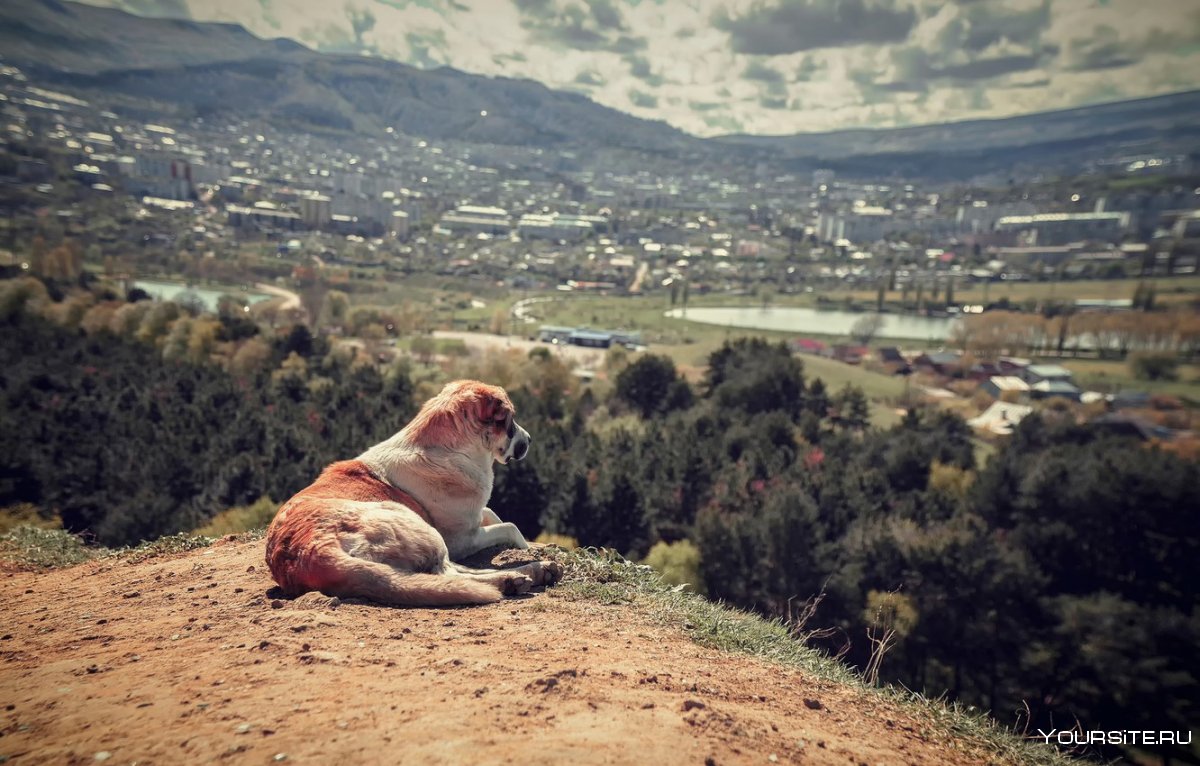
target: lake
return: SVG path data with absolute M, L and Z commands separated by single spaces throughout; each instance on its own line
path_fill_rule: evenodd
M 695 307 L 687 309 L 685 317 L 681 308 L 666 311 L 666 316 L 702 323 L 730 327 L 781 331 L 799 334 L 810 333 L 839 336 L 848 336 L 854 324 L 869 313 L 792 307 Z M 949 338 L 956 319 L 948 318 L 882 314 L 883 324 L 876 336 L 906 340 L 939 341 Z
M 157 300 L 169 301 L 174 300 L 182 293 L 188 293 L 197 296 L 209 311 L 216 312 L 219 299 L 222 295 L 232 295 L 245 296 L 251 305 L 274 297 L 264 293 L 248 291 L 235 286 L 211 286 L 207 287 L 191 286 L 181 283 L 151 280 L 137 280 L 132 283 L 132 287 L 140 288 Z

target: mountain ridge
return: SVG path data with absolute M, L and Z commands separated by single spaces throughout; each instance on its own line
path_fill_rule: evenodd
M 695 160 L 774 163 L 782 172 L 827 167 L 853 174 L 958 176 L 1021 169 L 1033 173 L 1058 167 L 1078 168 L 1100 156 L 1134 151 L 1194 155 L 1200 144 L 1200 90 L 1016 116 L 889 128 L 862 128 L 771 136 L 736 134 L 701 139 L 661 121 L 646 120 L 597 103 L 580 93 L 554 90 L 533 80 L 469 74 L 449 67 L 424 70 L 391 60 L 344 53 L 320 53 L 286 38 L 260 39 L 239 25 L 139 17 L 122 11 L 57 0 L 16 0 L 0 7 L 0 46 L 6 61 L 25 67 L 40 80 L 106 97 L 118 97 L 170 106 L 180 117 L 225 115 L 290 123 L 300 130 L 371 133 L 392 127 L 406 134 L 432 139 L 548 148 L 621 149 Z

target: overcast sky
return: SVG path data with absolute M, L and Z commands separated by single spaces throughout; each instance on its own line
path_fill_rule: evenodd
M 144 15 L 240 23 L 259 37 L 288 37 L 323 51 L 360 52 L 426 67 L 445 65 L 473 73 L 534 79 L 554 88 L 581 91 L 602 104 L 646 118 L 659 119 L 697 135 L 732 133 L 778 134 L 860 127 L 886 127 L 1011 115 L 1200 88 L 1200 0 L 824 0 L 316 0 L 89 0 Z

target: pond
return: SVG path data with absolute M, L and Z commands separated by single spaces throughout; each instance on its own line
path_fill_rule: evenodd
M 131 286 L 143 290 L 157 300 L 170 301 L 175 300 L 182 292 L 197 296 L 208 311 L 216 312 L 219 299 L 222 295 L 232 295 L 243 296 L 252 304 L 272 298 L 270 294 L 248 291 L 235 286 L 211 286 L 205 287 L 191 286 L 181 283 L 151 280 L 135 280 Z
M 687 309 L 685 317 L 681 309 L 673 309 L 666 312 L 666 316 L 707 324 L 744 328 L 781 331 L 800 334 L 810 333 L 839 336 L 849 336 L 852 326 L 869 313 L 793 307 L 695 307 Z M 906 340 L 939 341 L 949 337 L 956 320 L 951 318 L 882 314 L 883 324 L 876 337 Z

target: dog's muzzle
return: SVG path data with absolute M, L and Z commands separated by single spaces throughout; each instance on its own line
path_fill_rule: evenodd
M 528 453 L 531 441 L 531 436 L 525 429 L 514 423 L 515 429 L 514 436 L 510 439 L 509 444 L 505 452 L 505 463 L 509 460 L 522 460 Z

